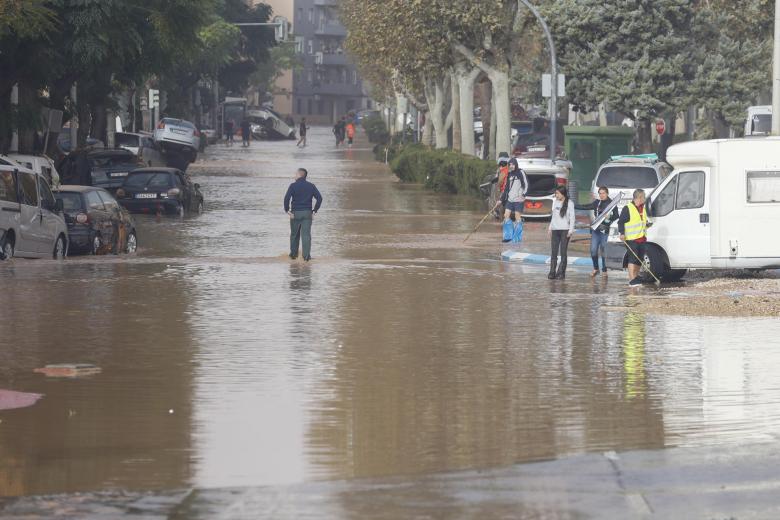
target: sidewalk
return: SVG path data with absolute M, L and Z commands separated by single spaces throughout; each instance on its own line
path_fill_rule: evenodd
M 468 471 L 413 477 L 306 483 L 288 486 L 235 489 L 187 490 L 150 494 L 113 492 L 0 500 L 0 518 L 17 520 L 42 517 L 73 520 L 152 519 L 170 518 L 175 520 L 360 518 L 364 519 L 441 518 L 616 519 L 780 519 L 780 458 L 776 442 L 733 447 L 675 448 L 662 450 L 578 455 L 562 459 L 481 471 Z

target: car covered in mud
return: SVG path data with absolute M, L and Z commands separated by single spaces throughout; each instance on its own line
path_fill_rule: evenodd
M 116 193 L 118 202 L 132 213 L 161 214 L 172 214 L 182 216 L 188 213 L 195 214 L 203 214 L 204 206 L 204 197 L 200 190 L 200 185 L 192 182 L 190 176 L 175 168 L 141 168 L 130 173 L 120 189 Z
M 144 165 L 136 154 L 124 149 L 102 149 L 78 150 L 67 155 L 57 166 L 62 184 L 75 185 L 94 186 L 113 191 L 120 187 L 129 173 L 129 172 Z
M 63 185 L 55 195 L 56 199 L 61 201 L 70 241 L 69 254 L 104 254 L 135 253 L 138 244 L 135 223 L 128 211 L 120 206 L 116 200 L 105 190 L 95 187 L 72 185 Z

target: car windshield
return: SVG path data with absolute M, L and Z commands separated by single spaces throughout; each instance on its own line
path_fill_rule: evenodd
M 146 187 L 152 189 L 167 189 L 171 186 L 170 174 L 161 172 L 140 172 L 136 173 L 131 173 L 125 181 L 124 186 L 127 188 L 141 188 Z
M 93 167 L 102 168 L 115 168 L 125 166 L 136 166 L 136 160 L 134 156 L 130 154 L 127 155 L 123 154 L 119 155 L 111 155 L 91 157 L 90 161 Z
M 55 195 L 56 199 L 63 201 L 63 208 L 65 212 L 69 212 L 78 211 L 82 209 L 82 199 L 80 193 L 66 192 L 60 192 Z
M 139 147 L 139 136 L 129 134 L 115 133 L 115 140 L 116 146 L 123 147 Z
M 602 169 L 598 176 L 597 185 L 612 188 L 625 188 L 642 189 L 655 187 L 658 183 L 658 177 L 654 169 L 650 167 L 640 166 L 610 166 Z

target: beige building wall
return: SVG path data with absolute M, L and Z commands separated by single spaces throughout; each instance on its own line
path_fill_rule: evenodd
M 273 89 L 274 97 L 274 110 L 283 115 L 293 114 L 293 76 L 292 71 L 286 71 L 276 82 Z M 273 10 L 273 16 L 284 16 L 292 25 L 294 21 L 294 0 L 252 0 L 252 4 L 264 3 L 270 5 Z

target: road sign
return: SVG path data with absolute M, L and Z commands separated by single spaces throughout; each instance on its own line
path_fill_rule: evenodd
M 551 97 L 552 91 L 551 78 L 551 74 L 542 74 L 542 93 L 543 97 L 547 98 Z M 565 75 L 561 74 L 558 74 L 558 96 L 563 98 L 566 94 L 565 87 Z
M 155 89 L 149 89 L 148 101 L 150 110 L 151 109 L 160 107 L 159 94 L 159 90 Z
M 656 131 L 659 136 L 665 135 L 664 134 L 666 130 L 666 125 L 664 120 L 662 119 L 661 119 L 656 121 Z

